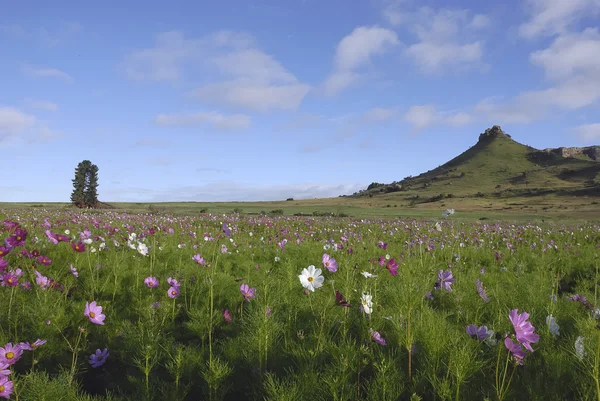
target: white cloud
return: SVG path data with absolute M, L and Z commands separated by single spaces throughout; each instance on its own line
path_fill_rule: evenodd
M 597 144 L 600 140 L 600 123 L 593 123 L 591 124 L 587 124 L 578 126 L 573 129 L 573 132 L 582 140 L 586 142 L 592 142 Z
M 52 68 L 43 67 L 25 66 L 22 67 L 23 72 L 31 76 L 45 78 L 58 78 L 66 81 L 72 84 L 73 79 L 70 75 L 65 72 L 58 69 Z
M 12 107 L 0 107 L 0 141 L 9 137 L 19 136 L 26 128 L 33 126 L 36 120 L 34 116 L 26 114 Z
M 161 189 L 133 188 L 105 188 L 102 195 L 106 202 L 129 201 L 145 201 L 149 202 L 170 201 L 206 201 L 215 202 L 238 201 L 267 201 L 284 200 L 290 197 L 297 199 L 304 199 L 334 197 L 344 194 L 351 194 L 365 187 L 365 184 L 341 184 L 313 183 L 262 185 L 242 183 L 233 181 L 216 181 L 202 186 L 190 186 Z
M 365 122 L 379 122 L 388 120 L 397 116 L 397 109 L 389 108 L 377 108 L 377 107 L 365 112 L 362 116 L 362 120 Z
M 240 114 L 226 115 L 212 111 L 214 112 L 204 112 L 181 114 L 160 114 L 155 119 L 156 124 L 167 126 L 190 126 L 207 124 L 212 126 L 217 129 L 223 130 L 244 129 L 250 126 L 250 116 Z
M 530 56 L 530 62 L 542 68 L 547 78 L 554 84 L 546 89 L 525 91 L 512 98 L 506 100 L 490 99 L 485 100 L 476 106 L 476 110 L 500 123 L 504 122 L 527 123 L 542 118 L 553 110 L 574 110 L 586 107 L 596 103 L 600 100 L 600 32 L 596 29 L 587 29 L 578 33 L 565 33 L 556 37 L 548 48 L 533 52 Z
M 50 102 L 46 101 L 41 101 L 29 100 L 26 102 L 28 107 L 41 110 L 54 112 L 58 110 L 58 105 L 55 103 Z
M 486 66 L 482 61 L 483 56 L 484 42 L 481 38 L 480 30 L 487 27 L 490 22 L 488 17 L 481 14 L 473 15 L 467 10 L 434 9 L 427 7 L 422 7 L 416 12 L 407 14 L 407 19 L 410 30 L 416 35 L 418 42 L 407 47 L 406 52 L 421 69 L 423 73 L 430 74 L 443 73 L 452 70 L 463 70 Z
M 403 115 L 403 119 L 412 125 L 415 130 L 421 130 L 434 125 L 447 125 L 455 127 L 458 127 L 470 124 L 474 121 L 474 117 L 470 114 L 463 112 L 457 112 L 459 113 L 444 111 L 438 111 L 434 105 L 416 105 L 410 107 L 407 112 Z
M 358 79 L 359 75 L 356 70 L 369 64 L 374 56 L 384 53 L 394 46 L 400 43 L 395 32 L 388 29 L 375 26 L 369 27 L 364 26 L 354 29 L 352 33 L 344 37 L 337 46 L 334 61 L 334 68 L 332 73 L 327 79 L 324 85 L 325 93 L 332 96 L 350 85 Z
M 525 38 L 531 39 L 539 36 L 561 34 L 565 33 L 580 20 L 584 18 L 595 17 L 600 11 L 600 0 L 527 0 L 525 3 L 528 14 L 530 14 L 530 20 L 520 25 L 519 30 L 519 35 Z
M 61 136 L 61 132 L 52 130 L 44 123 L 39 121 L 35 116 L 27 114 L 13 107 L 0 107 L 0 142 L 10 141 L 19 138 L 29 143 L 34 142 L 40 142 L 47 143 Z
M 173 31 L 157 35 L 154 47 L 136 51 L 125 58 L 120 67 L 130 79 L 175 82 L 183 79 L 192 80 L 212 81 L 188 93 L 189 97 L 200 101 L 206 104 L 228 106 L 263 111 L 274 109 L 291 110 L 296 109 L 311 89 L 310 85 L 302 83 L 272 56 L 258 49 L 254 38 L 250 35 L 226 31 L 220 31 L 196 39 L 186 38 L 181 32 Z
M 382 15 L 390 24 L 395 25 L 399 25 L 407 20 L 407 14 L 403 11 L 402 7 L 406 1 L 404 0 L 385 0 L 384 5 L 382 9 Z

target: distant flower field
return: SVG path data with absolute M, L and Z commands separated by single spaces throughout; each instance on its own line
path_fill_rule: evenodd
M 0 398 L 27 401 L 52 400 L 266 400 L 271 401 L 316 400 L 478 400 L 600 400 L 600 225 L 528 225 L 465 223 L 454 220 L 454 210 L 446 212 L 436 221 L 212 215 L 196 217 L 30 210 L 0 212 Z

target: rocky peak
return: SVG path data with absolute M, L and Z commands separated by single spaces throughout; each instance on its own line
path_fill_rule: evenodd
M 552 153 L 565 158 L 578 156 L 579 155 L 584 155 L 595 161 L 600 161 L 600 146 L 590 146 L 588 147 L 566 147 L 552 148 L 544 149 L 544 152 Z
M 503 131 L 500 126 L 496 125 L 495 125 L 490 128 L 486 129 L 484 133 L 479 134 L 479 142 L 486 141 L 496 138 L 511 138 L 511 136 Z

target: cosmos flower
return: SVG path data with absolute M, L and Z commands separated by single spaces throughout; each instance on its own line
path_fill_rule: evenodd
M 180 289 L 179 286 L 171 286 L 168 290 L 168 296 L 173 299 L 177 298 L 178 297 L 180 293 Z
M 147 245 L 140 242 L 139 241 L 136 250 L 143 256 L 147 256 L 148 254 L 148 247 Z
M 73 275 L 73 276 L 78 277 L 78 273 L 76 268 L 72 265 L 70 265 L 70 270 Z
M 170 286 L 175 287 L 180 287 L 180 284 L 176 279 L 169 277 L 167 281 Z
M 0 273 L 5 271 L 8 265 L 8 262 L 4 259 L 1 256 L 0 259 Z
M 386 267 L 392 276 L 394 276 L 398 275 L 398 269 L 399 267 L 397 263 L 395 258 L 391 258 L 387 263 Z
M 240 291 L 244 298 L 249 303 L 251 299 L 256 297 L 255 294 L 256 289 L 255 288 L 251 288 L 246 284 L 242 284 L 240 287 Z
M 8 376 L 12 373 L 11 372 L 9 369 L 9 365 L 5 363 L 0 363 L 0 378 L 2 378 L 4 376 Z
M 19 347 L 20 346 L 22 350 L 33 351 L 42 345 L 46 344 L 47 340 L 45 340 L 37 339 L 32 345 L 28 342 L 23 342 L 19 343 Z
M 84 316 L 88 317 L 91 322 L 98 325 L 104 325 L 105 316 L 102 312 L 102 307 L 98 305 L 93 301 L 90 303 L 86 302 L 84 312 Z
M 84 244 L 80 241 L 77 242 L 77 243 L 73 241 L 72 243 L 71 241 L 71 246 L 73 250 L 80 253 L 85 251 L 85 244 Z
M 337 262 L 326 253 L 322 255 L 322 262 L 324 267 L 331 272 L 336 272 L 338 267 Z
M 452 274 L 451 270 L 445 270 L 447 271 L 439 270 L 438 271 L 438 280 L 435 284 L 435 288 L 440 290 L 440 288 L 449 292 L 453 291 L 452 290 L 451 286 L 455 281 L 455 279 Z
M 150 276 L 144 279 L 144 283 L 150 288 L 154 288 L 158 287 L 159 283 L 159 280 L 155 277 Z
M 335 293 L 336 297 L 336 304 L 340 306 L 347 307 L 351 306 L 350 305 L 349 303 L 337 289 Z
M 523 365 L 523 360 L 526 355 L 525 351 L 519 342 L 514 342 L 511 338 L 507 336 L 504 341 L 505 346 L 513 356 L 514 361 L 520 365 Z
M 375 331 L 371 328 L 370 327 L 369 331 L 372 341 L 373 341 L 381 345 L 387 345 L 386 341 L 381 335 L 379 332 Z
M 313 292 L 317 288 L 321 287 L 325 279 L 321 274 L 322 273 L 321 269 L 315 268 L 314 264 L 307 267 L 303 269 L 300 275 L 298 275 L 300 281 L 302 286 L 306 289 Z
M 363 293 L 361 297 L 361 311 L 362 311 L 368 315 L 370 315 L 372 312 L 373 305 L 372 301 L 372 297 L 373 296 L 368 293 Z
M 4 286 L 10 287 L 14 287 L 18 285 L 19 278 L 13 273 L 11 272 L 7 272 L 2 275 L 2 280 L 1 284 L 4 288 Z
M 531 323 L 527 321 L 530 315 L 526 312 L 518 314 L 518 309 L 515 309 L 510 312 L 509 317 L 514 328 L 516 336 L 517 341 L 522 344 L 525 348 L 531 352 L 534 351 L 530 344 L 533 343 L 537 343 L 539 340 L 539 335 L 534 333 L 535 327 Z
M 107 348 L 103 350 L 97 349 L 95 353 L 90 355 L 89 359 L 89 363 L 91 364 L 93 368 L 96 368 L 102 366 L 106 361 L 106 360 L 110 354 Z
M 205 261 L 201 256 L 200 254 L 197 254 L 193 256 L 192 259 L 194 261 L 200 265 L 205 265 L 206 262 Z
M 21 358 L 23 351 L 21 347 L 17 344 L 13 345 L 12 343 L 7 343 L 4 347 L 0 347 L 0 364 L 5 364 L 9 366 L 14 364 Z
M 363 270 L 361 273 L 365 278 L 375 278 L 378 276 L 373 274 L 372 274 L 369 272 Z
M 0 376 L 0 397 L 4 398 L 9 399 L 13 392 L 13 382 L 8 379 L 8 377 L 2 376 Z
M 490 301 L 490 299 L 487 294 L 486 289 L 482 282 L 480 280 L 476 280 L 476 285 L 477 291 L 481 299 L 486 303 Z
M 224 320 L 227 323 L 231 323 L 232 319 L 232 316 L 228 309 L 226 309 L 222 312 Z
M 466 331 L 468 335 L 480 341 L 484 341 L 488 336 L 488 330 L 486 326 L 484 326 L 478 327 L 474 325 L 470 325 L 466 327 Z

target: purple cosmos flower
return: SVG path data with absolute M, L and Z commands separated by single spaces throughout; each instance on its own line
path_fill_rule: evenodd
M 488 335 L 488 330 L 486 326 L 484 326 L 478 327 L 474 325 L 470 325 L 466 327 L 466 331 L 468 335 L 480 341 L 482 341 L 486 339 Z
M 13 382 L 8 379 L 8 377 L 6 377 L 0 376 L 0 397 L 4 398 L 9 399 L 13 392 Z
M 168 290 L 168 296 L 173 299 L 174 299 L 178 297 L 180 293 L 180 287 L 178 286 L 171 286 Z
M 2 378 L 4 376 L 8 376 L 12 373 L 11 372 L 8 368 L 9 368 L 9 365 L 5 363 L 0 363 L 0 378 Z
M 41 287 L 42 290 L 45 290 L 50 284 L 50 282 L 48 278 L 40 273 L 36 271 L 35 270 L 36 278 L 36 284 Z
M 14 234 L 6 239 L 6 245 L 10 247 L 10 248 L 21 247 L 25 245 L 25 242 L 27 238 L 28 232 L 23 229 L 19 227 L 15 229 Z
M 223 222 L 222 227 L 224 233 L 227 237 L 231 237 L 231 231 L 225 222 L 224 224 Z
M 341 293 L 340 293 L 337 289 L 335 293 L 336 297 L 336 304 L 340 306 L 347 307 L 351 306 L 350 305 L 345 299 Z
M 525 348 L 531 352 L 534 351 L 530 344 L 533 343 L 537 343 L 539 340 L 539 335 L 534 333 L 535 327 L 531 323 L 527 321 L 530 315 L 526 312 L 518 314 L 518 309 L 515 309 L 510 312 L 509 317 L 514 328 L 516 336 L 517 341 L 522 344 Z
M 4 347 L 0 347 L 0 364 L 12 365 L 18 361 L 22 355 L 23 350 L 20 346 L 16 344 L 8 343 Z
M 247 302 L 250 302 L 250 299 L 255 298 L 255 293 L 256 289 L 255 288 L 251 288 L 246 284 L 242 284 L 240 287 L 240 291 L 241 293 L 244 297 Z
M 0 273 L 4 272 L 6 269 L 8 265 L 8 262 L 1 257 L 0 258 Z
M 180 286 L 180 284 L 176 279 L 169 277 L 167 281 L 168 283 L 171 287 L 175 287 L 179 288 Z
M 516 363 L 520 364 L 518 365 L 523 365 L 523 360 L 526 355 L 525 350 L 522 348 L 520 343 L 518 342 L 515 343 L 511 338 L 507 336 L 504 341 L 505 346 L 513 356 Z
M 399 267 L 397 263 L 395 258 L 391 258 L 387 263 L 386 267 L 392 276 L 394 276 L 398 275 L 398 269 Z
M 372 341 L 373 341 L 381 345 L 387 345 L 386 341 L 381 335 L 379 332 L 372 330 L 374 329 L 369 329 L 369 332 L 371 336 Z
M 477 291 L 481 299 L 486 303 L 490 301 L 490 299 L 487 295 L 487 293 L 485 287 L 481 281 L 480 280 L 476 280 L 476 283 Z
M 160 308 L 160 302 L 157 301 L 155 302 L 151 305 L 151 308 L 155 309 Z
M 331 272 L 336 272 L 338 266 L 336 261 L 327 254 L 325 252 L 322 257 L 322 262 L 324 267 Z
M 192 259 L 194 261 L 201 265 L 205 265 L 206 262 L 205 261 L 201 256 L 200 254 L 197 254 L 193 256 Z
M 389 245 L 385 242 L 380 240 L 378 243 L 378 247 L 381 249 L 385 250 L 387 249 L 387 245 Z
M 0 245 L 0 258 L 4 256 L 8 255 L 9 252 L 10 254 L 11 248 L 4 246 Z
M 58 239 L 56 238 L 56 234 L 50 231 L 51 230 L 46 230 L 45 233 L 49 241 L 56 245 L 57 244 L 59 243 Z
M 434 298 L 431 291 L 428 291 L 424 296 L 424 298 L 429 300 L 433 300 Z
M 37 257 L 37 261 L 41 264 L 45 266 L 49 266 L 51 263 L 52 262 L 48 257 L 40 255 L 40 256 Z
M 23 342 L 19 343 L 19 347 L 20 346 L 22 350 L 33 351 L 39 347 L 39 346 L 43 345 L 48 341 L 44 340 L 38 339 L 32 344 L 28 342 Z
M 102 351 L 98 348 L 95 353 L 91 355 L 90 354 L 89 363 L 93 366 L 91 367 L 96 368 L 101 366 L 105 363 L 108 356 L 110 355 L 107 348 L 106 348 Z
M 84 316 L 88 317 L 91 322 L 98 325 L 104 325 L 105 316 L 102 312 L 102 307 L 98 305 L 93 301 L 90 303 L 86 302 L 84 313 Z
M 228 310 L 229 309 L 225 309 L 222 313 L 224 320 L 227 323 L 231 323 L 232 319 L 232 315 L 231 314 Z
M 439 270 L 438 271 L 438 280 L 435 285 L 436 290 L 437 289 L 441 289 L 440 288 L 449 292 L 451 292 L 452 291 L 451 284 L 455 282 L 455 279 L 452 274 L 451 270 L 445 270 L 447 271 Z
M 159 280 L 155 277 L 154 277 L 151 276 L 144 279 L 144 283 L 148 286 L 146 287 L 153 288 L 158 287 L 159 283 Z
M 73 275 L 73 276 L 78 277 L 78 273 L 76 268 L 71 265 L 70 266 L 70 270 Z

